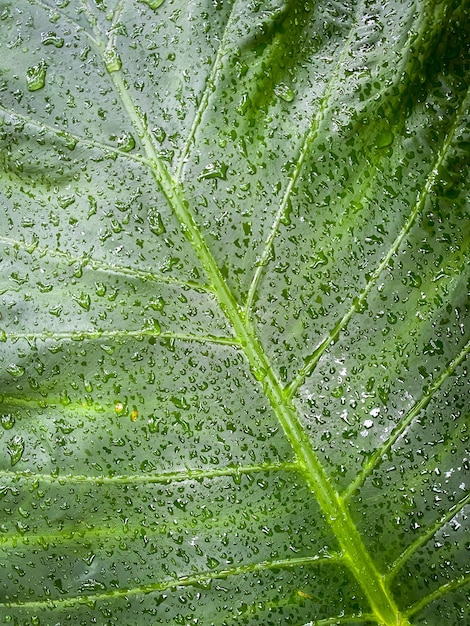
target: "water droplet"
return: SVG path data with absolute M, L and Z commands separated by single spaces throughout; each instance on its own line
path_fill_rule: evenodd
M 13 427 L 15 423 L 15 419 L 13 415 L 11 414 L 3 414 L 0 419 L 0 422 L 2 426 L 5 430 L 9 430 Z
M 37 65 L 29 67 L 26 72 L 27 87 L 30 92 L 42 89 L 45 85 L 47 66 L 45 62 L 42 59 Z
M 10 440 L 7 444 L 7 451 L 10 456 L 10 461 L 12 467 L 19 462 L 23 454 L 25 446 L 23 438 L 20 436 L 16 436 Z
M 291 102 L 294 100 L 295 94 L 293 90 L 285 83 L 279 83 L 274 89 L 274 93 L 280 98 L 286 102 Z
M 260 381 L 264 379 L 266 377 L 267 373 L 265 369 L 261 367 L 252 367 L 251 369 L 252 373 L 256 380 Z
M 388 147 L 393 143 L 394 137 L 393 133 L 389 130 L 385 130 L 376 138 L 375 147 L 378 149 L 384 148 Z
M 219 561 L 216 558 L 208 556 L 206 562 L 208 568 L 210 569 L 214 569 L 219 565 Z
M 158 321 L 154 318 L 150 318 L 146 320 L 145 325 L 145 329 L 151 331 L 152 333 L 156 335 L 160 335 L 161 333 L 161 327 Z
M 109 73 L 115 72 L 120 70 L 122 66 L 122 62 L 119 53 L 114 49 L 107 49 L 104 54 L 104 58 L 106 67 Z
M 25 368 L 19 365 L 15 364 L 9 364 L 11 365 L 7 366 L 6 371 L 12 376 L 16 378 L 23 376 L 25 372 Z
M 86 293 L 84 292 L 80 292 L 82 293 L 78 296 L 72 296 L 73 300 L 79 304 L 79 306 L 83 308 L 84 310 L 89 311 L 91 306 L 91 300 L 90 296 Z
M 151 8 L 151 9 L 156 10 L 162 3 L 163 5 L 164 0 L 139 0 L 144 4 L 145 4 Z
M 214 179 L 216 178 L 226 180 L 226 176 L 228 165 L 225 164 L 218 161 L 213 162 L 206 165 L 201 173 L 198 177 L 198 180 Z
M 165 233 L 165 228 L 160 214 L 157 210 L 153 208 L 149 208 L 147 216 L 151 232 L 156 235 L 160 235 Z
M 135 140 L 131 133 L 125 131 L 122 136 L 118 138 L 117 142 L 119 149 L 125 152 L 129 152 L 134 149 L 135 145 Z
M 45 45 L 53 45 L 57 48 L 62 48 L 64 44 L 64 39 L 60 37 L 53 31 L 49 31 L 41 34 L 41 42 Z

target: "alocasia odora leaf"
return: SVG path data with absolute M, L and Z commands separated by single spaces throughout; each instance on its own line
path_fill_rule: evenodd
M 465 623 L 469 609 L 468 350 L 468 225 L 469 107 L 468 2 L 464 1 L 156 0 L 17 0 L 0 3 L 1 203 L 0 350 L 0 624 L 175 624 L 452 625 Z

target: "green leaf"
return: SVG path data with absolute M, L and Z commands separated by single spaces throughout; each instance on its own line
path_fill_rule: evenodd
M 465 0 L 364 2 L 148 0 L 2 1 L 0 13 L 0 265 L 0 624 L 161 624 L 458 625 L 467 617 L 470 604 L 469 541 L 468 274 L 470 243 L 468 223 L 469 3 Z

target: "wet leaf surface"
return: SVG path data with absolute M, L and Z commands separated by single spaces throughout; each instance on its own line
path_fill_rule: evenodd
M 201 624 L 451 626 L 462 623 L 469 610 L 468 294 L 470 243 L 468 223 L 469 104 L 468 3 L 446 0 L 439 2 L 215 2 L 203 0 L 21 2 L 2 2 L 0 20 L 0 178 L 0 624 Z

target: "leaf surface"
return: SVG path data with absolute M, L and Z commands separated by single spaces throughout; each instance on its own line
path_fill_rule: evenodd
M 469 106 L 468 1 L 406 2 L 190 1 L 47 2 L 22 0 L 1 5 L 0 115 L 1 202 L 0 231 L 0 451 L 0 618 L 4 624 L 199 624 L 428 625 L 461 623 L 469 611 L 468 492 L 468 266 L 470 246 L 468 223 Z

